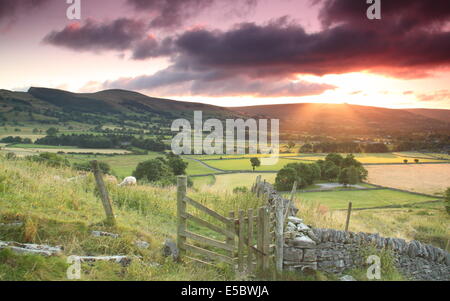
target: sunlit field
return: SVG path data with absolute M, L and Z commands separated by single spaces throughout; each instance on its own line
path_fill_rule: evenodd
M 447 187 L 450 187 L 450 164 L 411 165 L 404 166 L 392 166 L 388 165 L 374 166 L 365 166 L 369 172 L 368 182 L 375 184 L 417 192 L 431 194 L 442 194 Z
M 423 196 L 386 189 L 381 190 L 369 190 L 320 192 L 300 192 L 296 194 L 297 202 L 308 201 L 312 201 L 325 206 L 330 209 L 346 209 L 351 201 L 353 208 L 367 208 L 391 206 L 399 206 L 437 200 L 437 198 Z
M 215 175 L 213 179 L 211 178 L 212 176 L 201 177 L 197 177 L 193 178 L 194 183 L 194 187 L 201 187 L 205 186 L 209 187 L 214 190 L 221 191 L 233 191 L 234 188 L 239 187 L 245 187 L 249 189 L 255 183 L 257 176 L 261 175 L 263 180 L 264 179 L 270 183 L 274 182 L 276 175 L 275 173 L 266 173 L 260 174 L 256 173 L 237 173 L 235 174 L 227 174 Z

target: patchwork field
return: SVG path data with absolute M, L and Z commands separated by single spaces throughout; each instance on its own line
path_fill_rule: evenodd
M 252 171 L 252 167 L 249 159 L 229 159 L 225 160 L 205 160 L 204 162 L 210 166 L 218 169 L 225 170 L 247 170 Z M 311 162 L 293 159 L 279 158 L 277 163 L 273 165 L 262 165 L 256 168 L 256 171 L 277 171 L 282 168 L 287 164 L 292 163 L 298 163 L 300 162 L 309 163 Z
M 199 177 L 193 178 L 194 186 L 199 188 L 204 186 L 208 186 L 216 191 L 226 191 L 230 192 L 237 187 L 245 187 L 250 188 L 255 183 L 256 179 L 260 174 L 267 182 L 273 183 L 275 179 L 276 175 L 275 173 L 271 174 L 263 173 L 265 174 L 251 173 L 238 173 L 234 174 L 229 174 L 215 175 L 214 178 L 216 180 L 211 180 L 211 176 L 203 177 Z
M 414 163 L 414 159 L 418 159 L 420 163 L 435 163 L 444 162 L 446 161 L 430 156 L 426 156 L 422 154 L 402 153 L 381 153 L 377 154 L 373 153 L 371 154 L 354 154 L 357 160 L 364 164 L 382 164 L 384 163 L 389 164 L 396 163 L 403 164 L 405 159 L 410 163 Z M 299 155 L 295 158 L 314 161 L 324 159 L 326 155 L 320 154 L 314 154 L 310 155 Z
M 297 202 L 307 201 L 311 202 L 315 202 L 333 210 L 340 209 L 346 209 L 349 202 L 352 202 L 355 209 L 380 207 L 389 206 L 406 205 L 435 200 L 437 198 L 421 196 L 404 192 L 395 191 L 387 189 L 380 190 L 370 190 L 366 191 L 362 190 L 352 191 L 313 192 L 307 192 L 297 193 L 296 196 Z
M 383 165 L 366 167 L 369 172 L 368 182 L 375 184 L 417 192 L 431 194 L 441 194 L 448 187 L 450 187 L 450 164 L 415 165 L 409 165 L 401 166 Z
M 121 155 L 130 153 L 129 151 L 120 149 L 98 149 L 70 147 L 54 147 L 48 146 L 40 147 L 32 147 L 28 145 L 25 147 L 14 147 L 6 146 L 2 148 L 2 152 L 10 152 L 14 153 L 19 156 L 33 155 L 37 153 L 41 153 L 45 152 L 56 153 L 60 152 L 69 153 L 76 153 L 109 154 L 114 154 Z

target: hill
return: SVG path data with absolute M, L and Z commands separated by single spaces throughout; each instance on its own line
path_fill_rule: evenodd
M 406 111 L 410 112 L 414 114 L 421 115 L 430 118 L 443 121 L 443 122 L 450 123 L 450 110 L 432 109 L 407 109 Z
M 446 131 L 450 130 L 450 125 L 443 116 L 450 115 L 450 110 L 412 110 L 394 109 L 344 104 L 322 104 L 300 103 L 298 104 L 288 104 L 242 107 L 234 109 L 239 113 L 262 117 L 282 119 L 282 123 L 281 127 L 285 130 L 294 131 L 306 131 L 310 132 L 335 134 L 342 133 L 355 133 L 364 134 L 408 132 L 419 131 Z
M 19 122 L 54 123 L 72 121 L 95 125 L 109 123 L 140 128 L 151 125 L 169 128 L 174 119 L 180 118 L 193 119 L 193 111 L 203 111 L 204 118 L 217 118 L 221 120 L 229 118 L 275 118 L 281 120 L 280 125 L 282 131 L 315 133 L 335 136 L 353 134 L 388 134 L 420 132 L 441 132 L 448 133 L 450 129 L 450 110 L 408 109 L 393 109 L 345 104 L 313 104 L 309 103 L 289 104 L 228 108 L 198 103 L 186 102 L 150 97 L 136 92 L 121 90 L 109 90 L 92 93 L 73 93 L 61 90 L 33 87 L 27 92 L 16 92 L 5 90 L 0 90 L 0 121 Z

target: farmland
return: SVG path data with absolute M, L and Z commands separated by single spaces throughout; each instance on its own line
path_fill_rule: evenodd
M 431 165 L 418 165 L 396 166 L 367 166 L 369 173 L 368 181 L 375 184 L 417 192 L 431 194 L 441 194 L 445 188 L 450 186 L 450 164 L 433 164 Z
M 413 194 L 385 189 L 379 190 L 368 190 L 346 191 L 307 192 L 296 193 L 296 199 L 300 202 L 304 201 L 315 202 L 325 206 L 333 210 L 346 209 L 348 206 L 348 202 L 352 202 L 355 209 L 380 207 L 393 206 L 401 206 L 435 200 L 437 198 L 415 195 Z

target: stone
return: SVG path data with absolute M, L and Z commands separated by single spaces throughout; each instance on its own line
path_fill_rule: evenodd
M 297 231 L 298 231 L 302 232 L 307 231 L 311 229 L 306 225 L 302 223 L 299 223 L 297 226 Z
M 284 260 L 294 262 L 301 262 L 303 257 L 303 250 L 301 249 L 290 247 L 288 248 L 284 248 L 283 251 L 284 254 L 283 255 Z
M 23 226 L 23 223 L 21 222 L 15 222 L 13 223 L 0 223 L 0 227 L 19 227 Z
M 124 266 L 126 266 L 130 264 L 132 260 L 132 258 L 127 256 L 76 256 L 76 260 L 77 259 L 81 262 L 89 262 L 106 261 L 115 262 L 120 264 Z
M 303 261 L 306 262 L 313 262 L 317 261 L 317 257 L 316 250 L 314 249 L 304 249 L 303 256 Z
M 349 275 L 345 275 L 339 278 L 340 281 L 355 281 L 357 280 L 353 278 L 353 277 Z
M 119 238 L 119 236 L 120 235 L 111 233 L 99 231 L 92 231 L 92 235 L 96 237 L 106 237 Z
M 303 220 L 299 218 L 293 216 L 289 216 L 288 218 L 288 222 L 290 222 L 297 225 L 298 224 L 304 223 L 303 222 Z
M 315 262 L 313 263 L 303 263 L 291 266 L 288 266 L 288 270 L 293 271 L 302 271 L 300 272 L 316 271 L 317 269 L 317 263 Z
M 54 247 L 46 245 L 29 244 L 25 244 L 14 242 L 4 242 L 0 241 L 0 249 L 7 248 L 16 253 L 21 254 L 33 254 L 45 256 L 56 256 L 61 254 L 62 252 L 62 248 L 58 246 Z
M 171 258 L 175 261 L 179 261 L 179 250 L 176 244 L 176 243 L 169 239 L 167 239 L 164 244 L 163 249 L 163 256 L 166 257 L 173 257 Z
M 306 248 L 313 248 L 317 245 L 316 244 L 312 239 L 307 236 L 303 235 L 304 236 L 297 236 L 292 242 L 293 245 L 297 247 Z
M 150 245 L 148 242 L 144 241 L 141 241 L 139 240 L 135 242 L 135 245 L 139 248 L 143 249 L 147 249 L 151 246 Z

